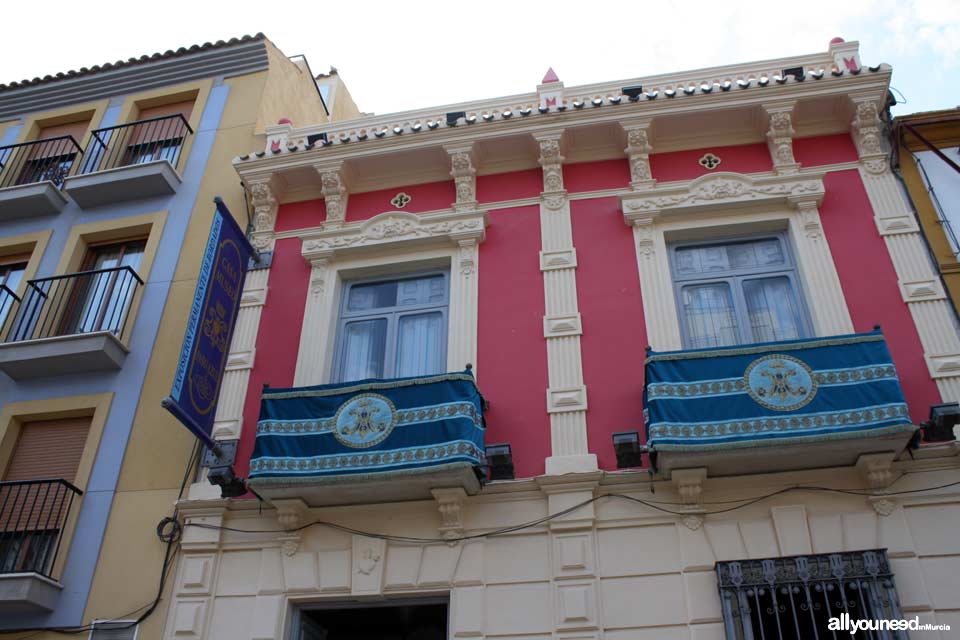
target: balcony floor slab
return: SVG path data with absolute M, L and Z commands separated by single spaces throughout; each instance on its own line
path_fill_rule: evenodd
M 12 378 L 18 380 L 69 374 L 116 370 L 121 368 L 128 352 L 126 348 L 113 333 L 104 331 L 5 343 L 0 344 L 0 370 Z
M 70 177 L 64 181 L 63 190 L 79 205 L 84 208 L 96 207 L 130 200 L 174 194 L 182 180 L 168 160 L 161 160 L 152 162 L 121 167 Z
M 53 610 L 63 587 L 57 582 L 33 572 L 0 574 L 0 614 L 9 615 L 31 613 L 40 613 Z
M 0 220 L 53 215 L 60 213 L 67 204 L 67 199 L 52 181 L 48 181 L 15 186 L 0 189 Z

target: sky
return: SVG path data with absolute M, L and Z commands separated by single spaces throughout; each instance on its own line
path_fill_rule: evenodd
M 20 1 L 2 9 L 7 21 L 0 58 L 0 82 L 19 80 L 262 31 L 287 55 L 305 54 L 315 74 L 335 66 L 361 110 L 380 114 L 533 91 L 550 65 L 567 86 L 640 77 L 648 75 L 825 51 L 832 36 L 860 41 L 861 61 L 868 66 L 883 62 L 893 65 L 892 85 L 906 101 L 893 108 L 896 115 L 960 106 L 960 0 L 885 0 L 846 2 L 841 0 L 669 2 L 586 0 L 579 2 L 507 2 L 495 0 L 412 2 L 262 1 L 236 0 L 229 2 L 169 0 L 153 3 L 107 0 L 70 1 L 50 0 L 39 5 Z M 37 13 L 56 15 L 42 20 Z

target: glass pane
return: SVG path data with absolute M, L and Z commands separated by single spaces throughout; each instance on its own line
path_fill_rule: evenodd
M 16 292 L 26 268 L 26 263 L 19 263 L 8 265 L 0 266 L 0 284 L 6 285 L 9 290 Z
M 387 320 L 383 318 L 346 323 L 344 329 L 342 359 L 340 369 L 340 381 L 344 382 L 369 378 L 379 378 L 383 376 L 387 327 Z
M 742 283 L 753 338 L 757 342 L 763 342 L 795 339 L 801 337 L 801 326 L 797 301 L 788 277 L 747 280 Z
M 429 375 L 443 372 L 444 345 L 442 341 L 443 335 L 443 316 L 439 311 L 425 314 L 410 315 L 402 317 L 399 322 L 397 360 L 397 377 Z
M 687 348 L 705 348 L 738 344 L 737 323 L 730 288 L 727 283 L 717 283 L 715 284 L 688 286 L 682 288 L 682 301 L 684 321 L 687 329 Z
M 436 302 L 444 302 L 445 296 L 444 277 L 439 275 L 419 279 L 400 281 L 399 286 L 399 294 L 397 303 L 399 306 L 425 304 Z
M 680 248 L 675 251 L 675 267 L 678 274 L 687 275 L 702 273 L 717 273 L 771 266 L 783 265 L 786 261 L 780 240 L 776 238 L 769 238 L 755 241 L 731 243 L 727 245 L 720 245 Z
M 133 274 L 126 270 L 91 274 L 79 280 L 76 286 L 82 291 L 86 291 L 86 298 L 80 312 L 76 333 L 103 331 L 119 332 L 123 325 L 123 321 L 131 303 L 137 284 Z M 135 270 L 139 265 L 144 251 L 145 243 L 141 241 L 101 249 L 97 252 L 92 270 L 113 269 L 119 267 L 130 267 Z
M 759 241 L 755 243 L 757 261 L 760 266 L 774 266 L 786 264 L 786 259 L 779 239 L 773 238 Z
M 351 287 L 347 305 L 347 311 L 360 311 L 395 306 L 397 297 L 397 282 L 384 282 L 359 285 Z

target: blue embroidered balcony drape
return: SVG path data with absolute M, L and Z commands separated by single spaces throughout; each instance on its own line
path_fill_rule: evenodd
M 470 372 L 421 377 L 365 380 L 312 387 L 264 390 L 254 451 L 251 459 L 250 478 L 262 485 L 271 480 L 316 482 L 320 479 L 357 480 L 424 473 L 436 470 L 478 466 L 482 464 L 485 428 L 482 410 L 482 398 Z
M 705 451 L 903 433 L 914 431 L 890 353 L 880 330 L 869 333 L 709 349 L 647 353 L 644 399 L 648 443 L 657 451 Z

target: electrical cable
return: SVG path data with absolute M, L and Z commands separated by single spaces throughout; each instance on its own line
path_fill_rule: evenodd
M 673 515 L 691 515 L 690 511 L 680 511 L 665 508 L 659 505 L 686 506 L 680 502 L 651 501 L 620 493 L 606 493 L 586 500 L 560 511 L 535 520 L 508 527 L 486 532 L 451 538 L 430 538 L 377 533 L 361 530 L 331 522 L 317 520 L 292 529 L 269 529 L 251 530 L 219 525 L 187 522 L 184 526 L 245 534 L 286 534 L 298 532 L 316 526 L 328 528 L 347 533 L 393 542 L 427 545 L 453 543 L 499 536 L 535 527 L 568 514 L 590 504 L 609 498 L 619 498 L 646 506 L 655 510 Z M 699 511 L 692 515 L 702 516 L 722 514 L 738 510 L 783 494 L 797 491 L 838 493 L 862 497 L 886 497 L 932 491 L 958 486 L 960 481 L 935 486 L 899 491 L 874 492 L 869 490 L 849 490 L 824 487 L 799 485 L 788 487 L 762 495 L 722 503 L 739 503 L 734 506 L 722 509 Z

